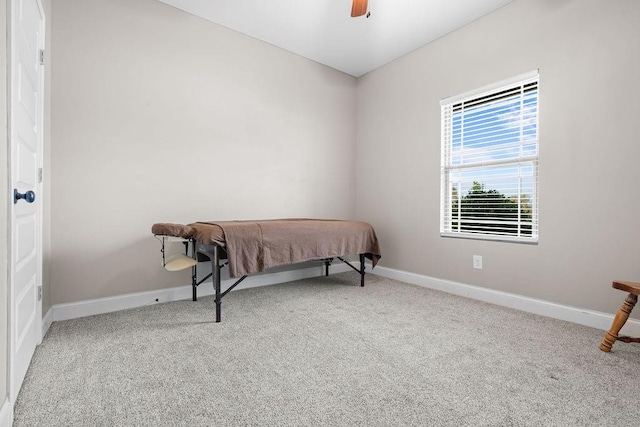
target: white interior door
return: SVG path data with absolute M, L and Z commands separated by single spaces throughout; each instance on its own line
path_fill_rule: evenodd
M 36 346 L 41 340 L 41 302 L 38 293 L 42 279 L 42 260 L 41 181 L 39 172 L 42 162 L 44 69 L 41 63 L 41 51 L 44 47 L 44 13 L 39 0 L 11 0 L 10 45 L 11 79 L 10 113 L 11 199 L 10 228 L 11 240 L 10 263 L 10 315 L 9 319 L 10 337 L 10 400 L 14 403 L 19 391 Z

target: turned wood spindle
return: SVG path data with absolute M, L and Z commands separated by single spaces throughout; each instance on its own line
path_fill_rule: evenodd
M 637 295 L 630 293 L 625 300 L 622 306 L 617 313 L 610 329 L 604 336 L 599 348 L 605 352 L 610 352 L 615 341 L 619 339 L 618 334 L 620 330 L 627 320 L 637 301 Z

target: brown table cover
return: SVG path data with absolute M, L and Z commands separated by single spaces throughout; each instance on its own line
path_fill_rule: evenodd
M 186 225 L 162 223 L 154 224 L 151 232 L 157 235 L 168 235 L 187 238 L 194 238 L 204 244 L 217 244 L 225 246 L 228 256 L 230 277 L 238 277 L 263 271 L 274 267 L 321 259 L 348 255 L 363 254 L 372 261 L 374 268 L 381 256 L 379 245 L 374 229 L 369 223 L 356 221 L 304 219 L 280 219 L 256 221 L 222 221 L 200 222 Z

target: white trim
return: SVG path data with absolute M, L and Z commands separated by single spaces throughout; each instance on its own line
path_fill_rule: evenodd
M 538 243 L 538 236 L 533 238 L 527 237 L 515 237 L 507 235 L 496 235 L 475 233 L 457 232 L 449 232 L 443 231 L 440 233 L 440 237 L 455 238 L 472 239 L 479 240 L 496 241 L 518 243 L 537 245 Z
M 4 402 L 0 411 L 0 427 L 11 427 L 13 420 L 13 406 L 7 397 Z
M 372 270 L 367 262 L 367 273 L 402 281 L 424 287 L 519 310 L 608 331 L 615 315 L 607 313 L 561 304 L 510 293 L 379 266 Z M 52 321 L 58 321 L 111 312 L 148 305 L 191 298 L 191 285 L 171 288 L 75 302 L 52 306 L 43 320 L 43 337 Z M 318 276 L 319 269 L 325 267 L 311 267 L 302 269 L 250 276 L 234 290 L 269 285 Z M 640 321 L 630 318 L 621 332 L 626 335 L 640 336 Z M 213 295 L 213 289 L 209 280 L 198 287 L 198 297 Z M 349 267 L 343 264 L 332 265 L 330 273 L 334 274 L 351 271 Z M 233 279 L 222 280 L 223 288 L 233 284 Z M 359 266 L 355 261 L 354 266 Z
M 544 316 L 588 326 L 606 331 L 610 328 L 615 315 L 528 297 L 520 295 L 432 277 L 378 266 L 371 272 L 380 276 L 402 281 L 424 287 L 490 303 Z M 640 321 L 629 318 L 622 330 L 623 335 L 640 336 Z M 621 293 L 621 305 L 623 300 Z
M 49 309 L 44 317 L 43 316 L 42 323 L 42 329 L 41 340 L 45 336 L 51 325 L 53 320 L 53 312 L 52 308 L 49 308 Z
M 42 173 L 43 180 L 36 179 L 36 190 L 40 199 L 38 206 L 38 223 L 36 227 L 37 235 L 36 234 L 37 258 L 36 290 L 42 294 L 44 288 L 43 281 L 44 253 L 44 201 L 46 198 L 44 191 L 44 174 Z M 44 63 L 40 63 L 39 68 L 40 88 L 39 107 L 41 131 L 39 137 L 39 156 L 36 168 L 36 173 L 39 174 L 38 169 L 44 170 L 44 144 L 45 122 L 45 84 L 46 80 L 45 76 L 46 70 Z M 47 24 L 45 10 L 40 0 L 35 1 L 42 19 L 40 30 L 41 34 L 38 40 L 38 51 L 44 51 L 46 47 L 46 28 Z M 40 331 L 43 327 L 42 298 L 36 299 L 36 331 Z M 42 342 L 42 336 L 37 336 L 36 346 Z
M 50 310 L 53 321 L 58 321 L 111 312 L 166 302 L 189 299 L 192 295 L 192 285 L 187 285 L 171 288 L 151 291 L 134 293 L 124 295 L 53 305 Z M 270 285 L 319 276 L 324 273 L 324 265 L 312 267 L 250 276 L 239 285 L 234 290 Z M 210 279 L 198 286 L 198 297 L 210 296 L 214 294 Z M 330 275 L 352 270 L 345 263 L 333 264 L 330 268 Z M 234 283 L 236 279 L 221 280 L 223 290 Z M 351 263 L 355 266 L 360 266 L 357 262 Z
M 440 102 L 440 106 L 450 104 L 454 104 L 459 101 L 464 99 L 480 97 L 484 95 L 515 84 L 521 84 L 528 80 L 534 79 L 539 77 L 539 71 L 538 69 L 525 73 L 490 84 L 486 85 L 482 87 L 465 92 L 461 94 L 442 99 Z

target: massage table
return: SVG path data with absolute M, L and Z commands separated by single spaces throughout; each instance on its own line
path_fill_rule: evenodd
M 364 287 L 365 267 L 365 258 L 370 259 L 374 268 L 381 257 L 378 241 L 373 227 L 366 222 L 354 221 L 306 219 L 280 219 L 257 221 L 223 221 L 199 222 L 188 224 L 157 223 L 152 225 L 152 232 L 162 243 L 163 264 L 167 270 L 174 271 L 188 268 L 192 269 L 192 300 L 197 301 L 197 287 L 211 277 L 215 293 L 216 322 L 221 322 L 221 299 L 250 275 L 276 267 L 316 260 L 323 262 L 325 267 L 325 275 L 329 275 L 329 266 L 336 257 L 360 274 L 360 284 Z M 180 240 L 185 246 L 185 253 L 165 258 L 165 241 Z M 221 291 L 221 270 L 228 266 L 230 277 L 239 279 L 225 290 Z M 197 264 L 203 261 L 211 262 L 212 272 L 201 280 L 197 280 Z M 359 255 L 359 269 L 344 258 L 349 255 Z

